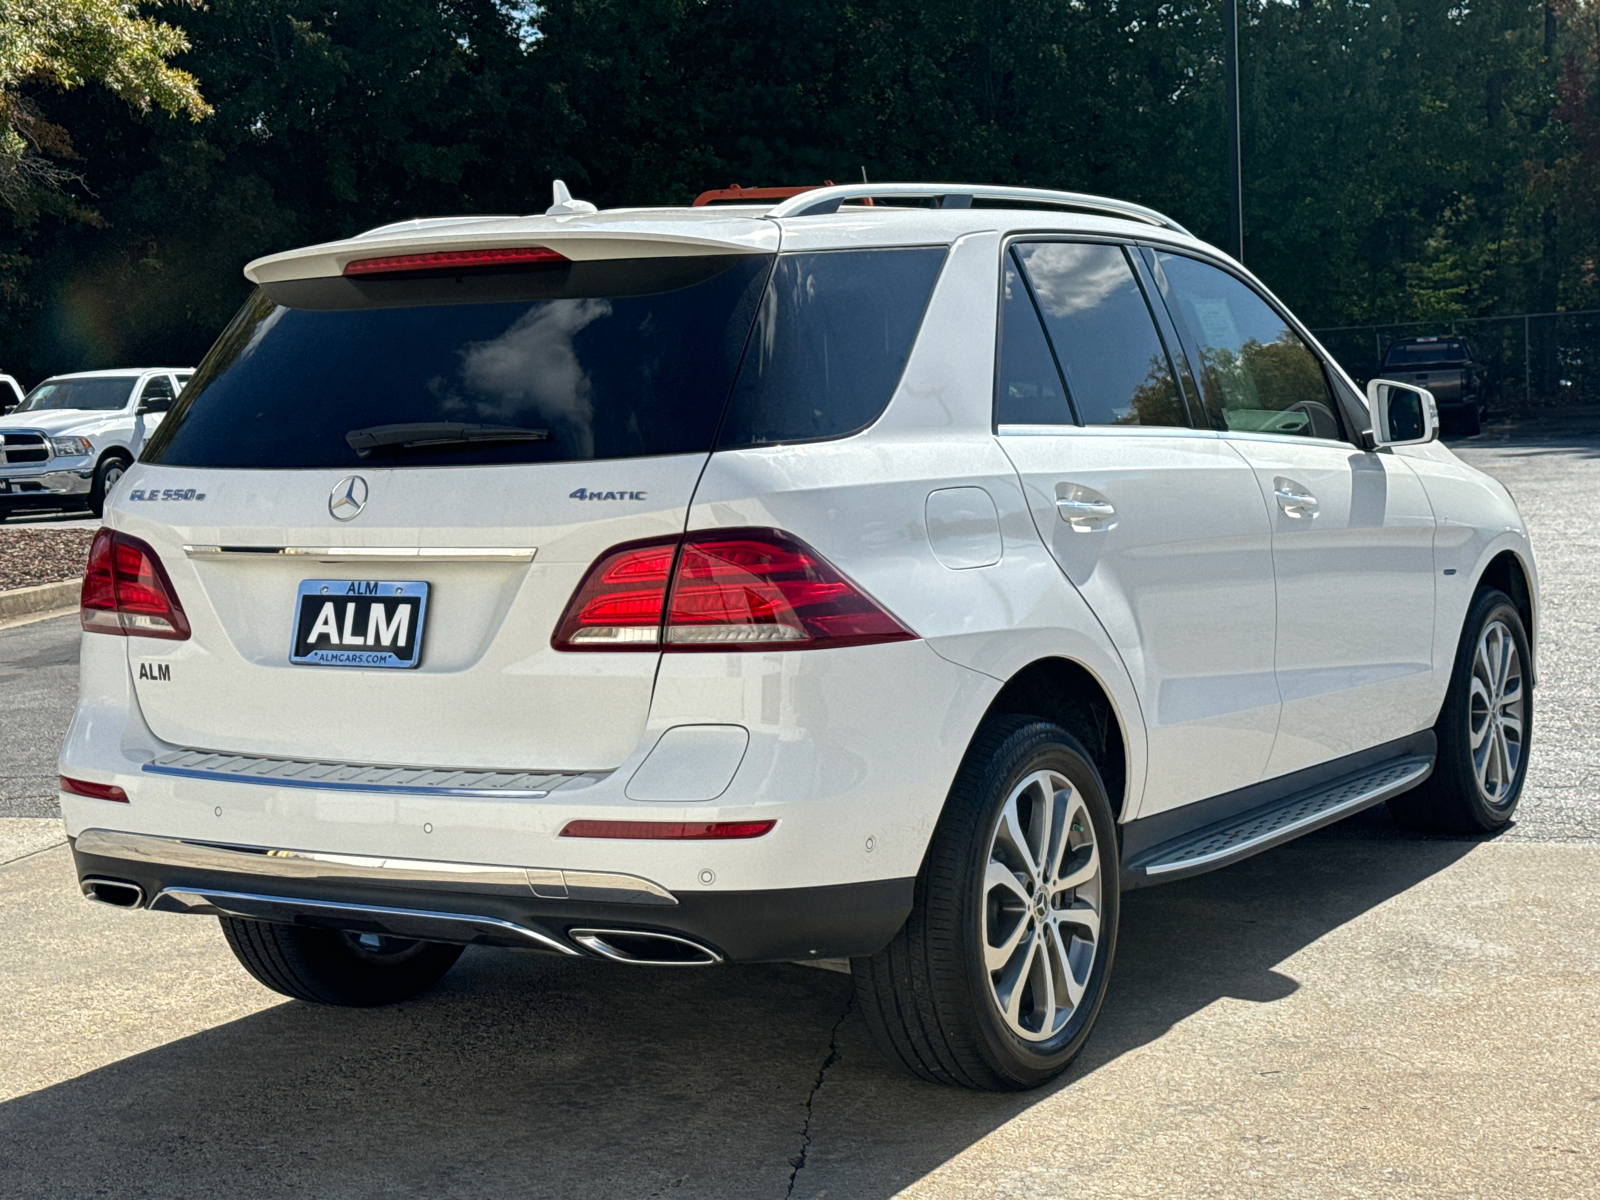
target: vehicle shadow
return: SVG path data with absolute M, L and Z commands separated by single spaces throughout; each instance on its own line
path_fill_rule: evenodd
M 850 1005 L 851 981 L 839 974 L 788 966 L 691 970 L 634 969 L 470 949 L 439 990 L 389 1010 L 330 1010 L 287 1002 L 0 1105 L 0 1196 L 459 1197 L 829 1196 L 888 1197 L 1049 1094 L 981 1095 L 919 1083 L 899 1075 L 874 1054 Z M 1311 838 L 1212 875 L 1128 895 L 1114 980 L 1098 1030 L 1058 1090 L 1160 1037 L 1176 1023 L 1224 997 L 1271 1004 L 1299 987 L 1278 965 L 1318 939 L 1471 853 L 1473 842 L 1388 837 L 1380 826 Z

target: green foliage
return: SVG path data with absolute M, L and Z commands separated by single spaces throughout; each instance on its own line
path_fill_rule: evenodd
M 157 107 L 198 121 L 211 113 L 192 75 L 168 65 L 171 58 L 189 48 L 189 42 L 178 28 L 140 14 L 138 4 L 121 0 L 0 0 L 0 205 L 27 219 L 36 213 L 41 194 L 57 191 L 76 177 L 58 161 L 74 157 L 69 130 L 46 118 L 34 94 L 41 89 L 70 90 L 95 81 L 141 113 Z
M 1226 216 L 1219 5 L 1213 0 L 642 0 L 337 0 L 220 0 L 162 10 L 172 27 L 136 59 L 152 71 L 177 52 L 216 110 L 200 124 L 165 119 L 154 108 L 196 115 L 199 93 L 166 91 L 87 61 L 70 71 L 12 76 L 14 14 L 51 5 L 154 23 L 109 0 L 0 0 L 0 96 L 50 104 L 50 122 L 72 132 L 70 160 L 36 139 L 30 153 L 82 175 L 64 203 L 0 237 L 0 364 L 26 375 L 113 362 L 196 361 L 246 293 L 239 267 L 256 255 L 423 214 L 541 211 L 554 175 L 600 205 L 684 202 L 708 187 L 875 178 L 982 180 L 1106 192 L 1160 207 L 1206 238 L 1221 240 Z M 1312 324 L 1446 317 L 1600 303 L 1600 93 L 1594 0 L 1299 0 L 1246 3 L 1242 31 L 1247 262 Z M 54 88 L 95 79 L 107 87 Z

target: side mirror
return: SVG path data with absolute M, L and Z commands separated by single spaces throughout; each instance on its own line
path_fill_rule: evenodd
M 163 413 L 169 410 L 172 402 L 170 397 L 151 397 L 141 401 L 136 411 L 141 414 L 150 413 Z
M 1367 383 L 1367 394 L 1372 422 L 1373 438 L 1377 447 L 1425 444 L 1436 439 L 1439 428 L 1438 410 L 1433 394 L 1427 390 L 1392 381 L 1376 379 Z

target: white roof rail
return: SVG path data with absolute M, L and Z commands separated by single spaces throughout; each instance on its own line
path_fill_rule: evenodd
M 1194 236 L 1182 226 L 1162 213 L 1144 206 L 1100 196 L 1044 189 L 967 184 L 863 183 L 812 189 L 781 202 L 765 215 L 772 218 L 833 214 L 846 201 L 859 199 L 932 198 L 943 208 L 970 208 L 976 199 L 1008 201 L 1054 208 L 1063 208 L 1137 220 L 1187 236 Z

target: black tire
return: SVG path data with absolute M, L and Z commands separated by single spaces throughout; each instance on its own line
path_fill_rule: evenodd
M 1118 857 L 1114 817 L 1097 767 L 1078 742 L 1062 727 L 1034 717 L 1003 716 L 986 723 L 975 738 L 954 783 L 916 884 L 912 914 L 890 944 L 876 955 L 852 960 L 856 997 L 873 1040 L 888 1059 L 920 1079 L 976 1089 L 1020 1090 L 1043 1085 L 1064 1071 L 1085 1044 L 1102 1004 L 1115 948 L 1119 907 Z M 1042 769 L 1064 776 L 1071 789 L 1059 812 L 1054 823 L 1081 837 L 1081 822 L 1069 820 L 1087 810 L 1094 843 L 1075 848 L 1080 873 L 1091 858 L 1098 863 L 1099 936 L 1090 953 L 1080 999 L 1061 1025 L 1020 1036 L 1006 1020 L 985 963 L 986 923 L 1007 917 L 993 907 L 993 896 L 1011 893 L 983 886 L 998 825 L 1014 790 Z M 1039 908 L 1021 907 L 1013 931 L 1028 923 L 1043 929 L 1039 912 L 1067 914 L 1067 907 Z M 1037 985 L 1020 981 L 1011 989 L 1019 1004 L 1038 1002 Z M 1085 888 L 1069 890 L 1073 906 L 1082 903 Z M 995 973 L 1004 979 L 1017 958 Z M 1083 809 L 1072 808 L 1072 795 L 1082 799 Z
M 1477 436 L 1481 431 L 1481 421 L 1480 412 L 1477 402 L 1472 402 L 1461 415 L 1461 436 Z
M 228 945 L 244 968 L 263 985 L 284 995 L 310 1003 L 357 1007 L 382 1006 L 411 998 L 433 987 L 459 958 L 464 946 L 393 938 L 221 917 L 220 922 Z
M 119 455 L 112 454 L 103 459 L 97 466 L 87 502 L 89 510 L 96 518 L 103 516 L 104 505 L 108 495 L 130 464 L 127 459 Z
M 1390 811 L 1399 823 L 1421 831 L 1451 833 L 1489 833 L 1506 825 L 1515 812 L 1526 777 L 1532 730 L 1533 697 L 1528 675 L 1529 651 L 1526 631 L 1520 613 L 1507 595 L 1495 588 L 1480 588 L 1469 609 L 1454 662 L 1449 688 L 1435 728 L 1439 747 L 1433 774 L 1416 789 L 1389 801 Z M 1502 626 L 1515 649 L 1520 676 L 1521 728 L 1517 738 L 1506 737 L 1508 748 L 1514 743 L 1516 763 L 1509 771 L 1502 771 L 1504 787 L 1491 797 L 1479 775 L 1479 754 L 1473 746 L 1473 725 L 1479 723 L 1475 712 L 1473 682 L 1480 638 L 1494 624 Z M 1494 733 L 1486 728 L 1491 744 Z

